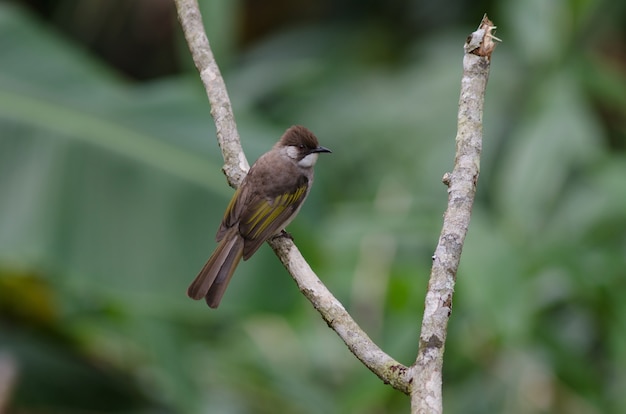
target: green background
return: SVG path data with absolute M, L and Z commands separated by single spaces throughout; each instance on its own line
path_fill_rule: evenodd
M 415 360 L 425 290 L 447 196 L 441 177 L 452 168 L 463 42 L 487 11 L 503 41 L 494 52 L 484 115 L 484 147 L 477 198 L 459 272 L 444 361 L 444 405 L 446 413 L 624 413 L 626 404 L 626 3 L 618 1 L 565 0 L 433 1 L 214 1 L 202 1 L 205 24 L 229 90 L 243 144 L 250 162 L 269 149 L 289 125 L 304 124 L 334 153 L 319 159 L 315 187 L 290 232 L 314 270 L 374 340 L 393 357 L 408 366 Z M 385 385 L 357 361 L 309 305 L 267 245 L 240 266 L 217 312 L 187 298 L 184 292 L 215 246 L 214 235 L 232 191 L 224 178 L 208 102 L 169 1 L 62 1 L 0 2 L 0 383 L 11 386 L 5 410 L 16 413 L 406 413 L 410 399 Z

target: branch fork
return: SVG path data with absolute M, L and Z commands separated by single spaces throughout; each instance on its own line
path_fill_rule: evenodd
M 478 179 L 482 141 L 482 113 L 491 55 L 498 39 L 493 34 L 495 27 L 485 14 L 478 29 L 468 37 L 464 49 L 462 88 L 459 104 L 456 157 L 453 172 L 444 174 L 443 183 L 448 186 L 448 204 L 438 244 L 436 248 L 426 297 L 417 358 L 414 364 L 408 367 L 395 360 L 380 349 L 358 325 L 342 305 L 331 293 L 312 270 L 290 238 L 276 237 L 268 241 L 273 250 L 294 279 L 299 289 L 327 323 L 345 343 L 352 353 L 385 383 L 411 396 L 412 413 L 442 413 L 442 367 L 448 321 L 451 313 L 453 292 L 461 253 L 468 227 Z M 217 139 L 225 160 L 223 169 L 231 186 L 238 187 L 250 167 L 242 149 L 232 109 L 225 85 L 205 34 L 197 0 L 175 0 L 180 21 L 195 64 L 199 72 L 207 93 L 217 131 Z

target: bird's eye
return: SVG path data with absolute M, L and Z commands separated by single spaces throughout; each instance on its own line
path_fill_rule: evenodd
M 299 147 L 300 149 L 304 149 L 305 147 L 305 145 L 304 144 L 300 144 Z

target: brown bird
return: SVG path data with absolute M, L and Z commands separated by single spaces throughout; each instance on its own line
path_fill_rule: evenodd
M 218 246 L 188 289 L 187 294 L 190 298 L 198 300 L 204 297 L 210 308 L 218 307 L 229 282 L 240 260 L 250 258 L 266 240 L 278 234 L 295 218 L 310 190 L 314 176 L 313 168 L 317 160 L 319 153 L 332 152 L 327 148 L 320 146 L 316 137 L 310 130 L 301 126 L 292 126 L 283 135 L 271 150 L 261 156 L 254 164 L 233 196 L 226 210 L 216 236 Z

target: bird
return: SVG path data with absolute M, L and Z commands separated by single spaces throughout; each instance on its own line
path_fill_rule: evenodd
M 218 245 L 204 266 L 188 288 L 187 295 L 194 300 L 204 299 L 210 308 L 217 308 L 240 260 L 248 260 L 265 241 L 284 232 L 285 227 L 295 218 L 309 193 L 314 179 L 314 167 L 320 153 L 332 153 L 329 149 L 320 145 L 316 136 L 308 128 L 298 125 L 288 128 L 271 150 L 262 155 L 252 166 L 236 191 L 227 207 L 216 235 Z

